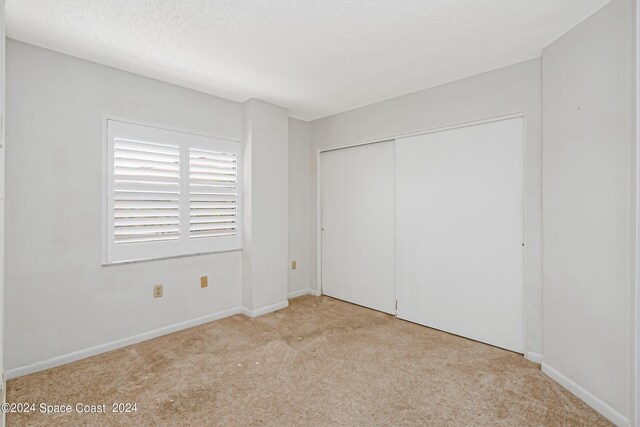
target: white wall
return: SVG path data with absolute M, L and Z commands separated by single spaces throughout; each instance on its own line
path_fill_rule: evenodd
M 524 112 L 526 125 L 525 146 L 525 251 L 526 347 L 530 357 L 538 359 L 542 351 L 541 322 L 541 113 L 541 94 L 540 59 L 535 59 L 430 89 L 414 93 L 311 122 L 311 147 L 309 159 L 309 239 L 309 286 L 318 290 L 317 233 L 317 164 L 318 150 L 346 145 L 358 142 L 389 139 L 405 134 L 463 123 L 511 113 Z
M 288 224 L 288 111 L 283 108 L 251 98 L 243 104 L 244 162 L 245 167 L 244 182 L 244 211 L 243 296 L 243 304 L 250 315 L 259 315 L 266 311 L 287 306 Z
M 288 151 L 289 157 L 288 197 L 289 201 L 288 213 L 289 221 L 289 238 L 288 291 L 290 295 L 296 295 L 308 290 L 308 254 L 309 236 L 308 217 L 309 149 L 309 123 L 291 118 L 289 118 L 289 147 Z M 297 260 L 297 265 L 296 271 L 291 269 L 291 260 Z
M 639 272 L 640 266 L 640 208 L 639 210 L 640 199 L 638 192 L 640 189 L 640 173 L 638 173 L 638 164 L 640 164 L 640 150 L 637 149 L 640 145 L 640 120 L 638 116 L 640 112 L 640 6 L 638 1 L 636 0 L 634 5 L 636 14 L 635 25 L 636 34 L 635 41 L 635 53 L 636 57 L 635 66 L 635 93 L 636 99 L 634 117 L 636 118 L 635 147 L 635 159 L 634 170 L 636 179 L 634 188 L 632 190 L 635 194 L 635 202 L 631 207 L 635 207 L 635 211 L 632 215 L 635 219 L 635 264 L 632 276 L 635 281 L 635 287 L 632 292 L 635 302 L 635 306 L 633 310 L 632 327 L 634 346 L 632 350 L 632 365 L 634 369 L 634 381 L 632 385 L 632 405 L 635 409 L 633 412 L 632 422 L 636 424 L 640 421 L 640 276 Z
M 242 136 L 242 105 L 232 102 L 14 41 L 9 40 L 7 51 L 7 119 L 6 300 L 6 369 L 13 369 L 162 327 L 239 307 L 241 303 L 241 251 L 105 267 L 101 266 L 103 120 L 107 114 L 204 134 L 239 140 Z M 158 283 L 164 284 L 164 298 L 152 299 L 152 287 Z M 209 275 L 209 288 L 200 289 L 200 275 Z M 281 185 L 286 186 L 286 171 Z
M 5 170 L 5 139 L 4 135 L 5 127 L 5 41 L 5 0 L 0 0 L 0 122 L 2 126 L 0 130 L 0 371 L 4 373 L 5 369 L 4 358 L 4 287 L 5 265 Z M 3 391 L 1 400 L 6 398 L 4 391 L 6 385 L 3 381 L 2 386 Z M 3 426 L 6 414 L 2 413 L 2 424 Z
M 544 175 L 543 320 L 544 370 L 616 423 L 625 425 L 631 416 L 631 281 L 633 252 L 632 207 L 632 175 L 634 120 L 633 114 L 634 92 L 634 16 L 631 0 L 615 0 L 543 50 Z

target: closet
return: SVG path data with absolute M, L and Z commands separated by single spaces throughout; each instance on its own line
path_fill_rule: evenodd
M 389 141 L 321 152 L 321 280 L 323 294 L 396 315 L 403 319 L 521 353 L 524 353 L 524 245 L 523 234 L 524 118 L 516 117 L 404 137 Z

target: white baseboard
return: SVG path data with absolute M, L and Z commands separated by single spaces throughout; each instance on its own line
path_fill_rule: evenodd
M 298 290 L 289 292 L 288 295 L 288 299 L 292 299 L 298 297 L 306 295 L 319 296 L 319 294 L 317 291 L 309 289 L 301 289 L 303 290 Z
M 288 299 L 276 304 L 255 310 L 250 310 L 243 307 L 237 307 L 191 320 L 160 328 L 118 340 L 113 341 L 70 353 L 55 357 L 42 361 L 12 369 L 6 371 L 6 379 L 12 379 L 34 373 L 66 364 L 131 345 L 189 328 L 238 314 L 243 314 L 249 317 L 257 317 L 278 310 L 288 307 Z
M 261 316 L 281 309 L 288 308 L 289 304 L 288 300 L 286 300 L 281 302 L 255 310 L 250 310 L 244 307 L 241 309 L 241 313 L 249 317 L 256 317 Z
M 542 365 L 542 371 L 547 375 L 586 403 L 616 425 L 620 427 L 625 427 L 630 426 L 629 419 L 600 399 L 555 369 L 543 362 Z
M 526 350 L 525 357 L 526 359 L 534 363 L 541 364 L 543 363 L 543 359 L 541 354 L 533 352 L 527 351 Z
M 11 379 L 56 367 L 89 357 L 124 347 L 178 331 L 241 313 L 244 309 L 237 307 L 191 320 L 160 328 L 122 339 L 109 342 L 85 349 L 52 358 L 32 364 L 12 369 L 6 371 L 6 378 Z

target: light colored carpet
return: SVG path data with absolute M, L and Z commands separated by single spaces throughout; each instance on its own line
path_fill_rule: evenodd
M 9 402 L 45 402 L 51 404 L 107 404 L 108 412 L 112 402 L 137 402 L 137 413 L 128 415 L 115 413 L 83 415 L 8 414 L 8 426 L 134 425 L 139 426 L 179 425 L 191 426 L 214 425 L 332 425 L 403 425 L 458 426 L 478 425 L 533 426 L 608 425 L 607 421 L 574 396 L 541 373 L 538 366 L 527 361 L 520 355 L 397 319 L 391 316 L 325 297 L 302 297 L 291 301 L 290 308 L 254 319 L 238 315 L 46 371 L 10 381 L 8 385 Z

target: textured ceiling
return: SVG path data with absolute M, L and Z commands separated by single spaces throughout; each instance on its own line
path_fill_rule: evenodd
M 315 119 L 539 56 L 542 48 L 606 4 L 609 0 L 166 0 L 6 0 L 7 34 L 11 38 L 238 101 L 254 97 L 289 108 L 292 116 L 306 120 Z

